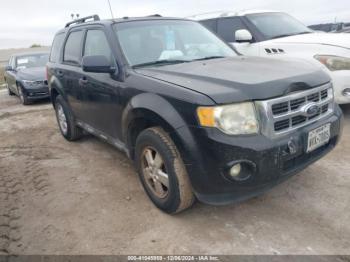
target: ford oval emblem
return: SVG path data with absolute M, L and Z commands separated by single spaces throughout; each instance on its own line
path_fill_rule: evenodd
M 320 109 L 320 107 L 314 103 L 312 103 L 305 105 L 302 109 L 302 110 L 305 116 L 309 116 L 307 117 L 313 116 L 319 113 Z

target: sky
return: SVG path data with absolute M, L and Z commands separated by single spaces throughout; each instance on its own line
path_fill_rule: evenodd
M 292 15 L 307 25 L 313 24 L 345 21 L 350 22 L 350 0 L 262 0 L 186 0 L 110 0 L 112 7 L 114 17 L 135 16 L 140 16 L 154 14 L 160 14 L 164 16 L 186 17 L 196 14 L 217 11 L 237 11 L 251 9 L 263 9 L 284 11 Z M 0 0 L 0 15 L 2 22 L 0 25 L 0 49 L 9 48 L 28 47 L 34 43 L 45 45 L 51 45 L 54 34 L 65 25 L 65 23 L 71 20 L 71 13 L 80 14 L 81 17 L 93 14 L 97 14 L 102 18 L 111 18 L 111 15 L 108 4 L 108 0 L 61 0 L 57 1 L 49 0 Z

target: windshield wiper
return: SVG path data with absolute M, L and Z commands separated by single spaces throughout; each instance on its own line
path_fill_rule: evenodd
M 186 60 L 175 60 L 163 59 L 165 60 L 160 60 L 149 62 L 138 64 L 131 66 L 134 68 L 144 67 L 149 66 L 160 65 L 177 64 L 181 63 L 190 62 Z
M 201 61 L 214 59 L 225 58 L 225 56 L 207 56 L 209 57 L 205 57 L 192 60 L 190 61 Z

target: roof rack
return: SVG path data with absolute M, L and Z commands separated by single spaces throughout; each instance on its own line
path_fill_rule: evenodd
M 90 16 L 89 16 L 78 19 L 75 20 L 66 24 L 65 27 L 66 28 L 73 24 L 77 24 L 84 23 L 88 20 L 91 19 L 93 19 L 93 21 L 100 21 L 100 17 L 97 15 L 92 15 Z

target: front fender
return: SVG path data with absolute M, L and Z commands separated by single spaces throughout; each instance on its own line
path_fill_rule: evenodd
M 181 154 L 185 164 L 189 165 L 195 161 L 200 161 L 198 151 L 198 147 L 189 126 L 184 119 L 172 104 L 162 97 L 158 95 L 149 93 L 142 93 L 132 98 L 126 107 L 122 116 L 122 135 L 124 141 L 128 141 L 128 137 L 129 129 L 134 120 L 140 117 L 139 112 L 147 112 L 146 117 L 156 118 L 162 121 L 154 121 L 162 123 L 165 127 L 163 126 L 170 135 Z
M 139 115 L 135 114 L 135 110 L 146 110 L 151 111 L 160 117 L 165 121 L 175 130 L 186 125 L 184 120 L 177 111 L 167 100 L 160 96 L 155 94 L 147 93 L 143 93 L 134 97 L 130 100 L 123 113 L 122 118 L 122 132 L 123 138 L 126 138 L 128 130 L 129 124 Z

